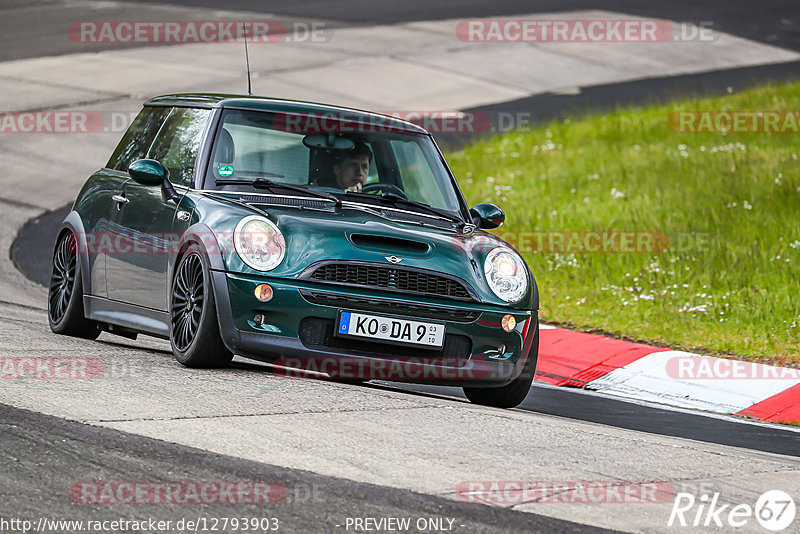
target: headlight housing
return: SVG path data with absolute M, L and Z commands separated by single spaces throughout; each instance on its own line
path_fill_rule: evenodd
M 249 216 L 244 218 L 238 223 L 234 232 L 234 244 L 236 252 L 247 265 L 256 270 L 263 271 L 268 271 L 273 269 L 281 263 L 284 257 L 286 247 L 283 235 L 277 226 L 269 220 L 260 216 Z
M 489 252 L 484 263 L 484 272 L 489 286 L 494 293 L 505 302 L 512 303 L 520 301 L 526 293 L 528 288 L 528 276 L 525 264 L 519 255 L 510 249 L 503 247 L 498 247 Z

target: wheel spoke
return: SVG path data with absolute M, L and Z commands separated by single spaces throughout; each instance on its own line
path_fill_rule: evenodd
M 191 319 L 191 330 L 193 336 L 196 332 L 199 325 L 200 315 L 200 313 L 192 313 L 190 317 Z
M 191 343 L 190 326 L 189 315 L 187 314 L 183 323 L 182 330 L 182 334 L 184 341 L 184 348 L 188 348 Z
M 66 309 L 67 302 L 66 293 L 63 289 L 59 293 L 59 297 L 57 309 L 57 314 L 59 318 L 63 316 L 64 312 Z
M 177 344 L 180 350 L 185 350 L 188 345 L 186 342 L 185 336 L 184 334 L 187 317 L 185 313 L 183 313 L 175 327 L 175 332 Z

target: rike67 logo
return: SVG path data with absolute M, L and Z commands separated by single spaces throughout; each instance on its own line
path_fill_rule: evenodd
M 728 529 L 746 527 L 754 518 L 762 528 L 775 532 L 783 531 L 792 525 L 796 514 L 796 504 L 790 495 L 780 490 L 771 490 L 760 495 L 753 506 L 746 504 L 722 504 L 718 501 L 721 495 L 717 492 L 711 495 L 705 493 L 698 498 L 690 493 L 681 492 L 676 495 L 667 525 L 683 527 L 714 527 Z

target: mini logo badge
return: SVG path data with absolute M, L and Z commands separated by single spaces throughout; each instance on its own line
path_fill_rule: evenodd
M 392 256 L 388 256 L 384 258 L 392 264 L 396 264 L 402 261 L 402 260 L 403 259 L 393 255 Z

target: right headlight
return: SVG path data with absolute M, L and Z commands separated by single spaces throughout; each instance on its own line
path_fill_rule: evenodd
M 244 218 L 238 223 L 234 232 L 234 245 L 237 253 L 246 264 L 252 268 L 261 271 L 270 271 L 279 265 L 285 256 L 285 243 L 283 235 L 278 227 L 268 219 L 258 216 L 249 216 Z
M 484 263 L 484 271 L 489 287 L 500 299 L 510 303 L 518 302 L 526 294 L 528 287 L 528 280 L 527 269 L 521 257 L 513 251 L 507 248 L 500 247 L 494 249 L 489 252 Z

